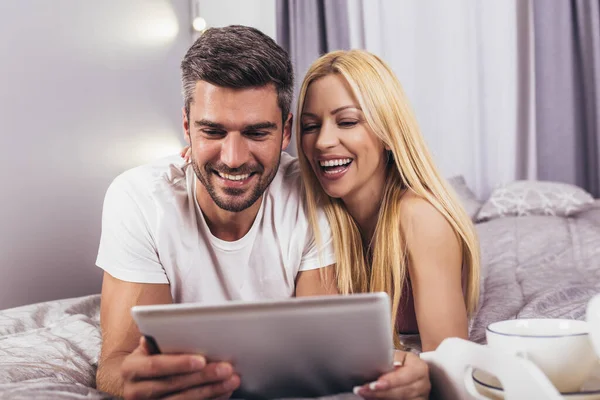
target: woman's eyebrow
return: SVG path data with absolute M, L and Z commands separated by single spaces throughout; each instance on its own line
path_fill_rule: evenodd
M 336 108 L 332 112 L 331 110 L 331 115 L 334 115 L 341 111 L 352 108 L 361 111 L 361 108 L 354 105 L 347 105 Z M 317 115 L 309 112 L 302 112 L 301 116 L 304 116 L 318 118 Z
M 351 108 L 353 108 L 360 111 L 361 110 L 360 107 L 354 106 L 356 105 L 347 105 L 345 106 L 339 107 L 332 111 L 331 114 L 333 115 L 341 111 Z

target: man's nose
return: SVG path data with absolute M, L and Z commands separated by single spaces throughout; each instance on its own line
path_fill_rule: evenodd
M 247 162 L 250 158 L 249 149 L 245 140 L 240 134 L 234 133 L 229 133 L 223 142 L 221 152 L 221 161 L 231 169 L 238 168 Z

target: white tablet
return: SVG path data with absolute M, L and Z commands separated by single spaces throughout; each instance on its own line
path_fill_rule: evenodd
M 241 378 L 241 387 L 233 396 L 247 399 L 256 398 L 314 397 L 352 391 L 353 387 L 375 380 L 383 373 L 392 370 L 393 348 L 389 297 L 384 293 L 291 298 L 283 300 L 258 302 L 233 302 L 209 306 L 196 303 L 132 307 L 132 314 L 142 334 L 154 341 L 159 353 L 192 353 L 205 355 L 209 361 L 230 361 Z

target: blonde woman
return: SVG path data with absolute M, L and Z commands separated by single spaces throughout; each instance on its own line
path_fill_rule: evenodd
M 331 52 L 318 59 L 310 68 L 303 82 L 298 99 L 297 142 L 308 210 L 315 229 L 317 203 L 324 208 L 333 232 L 337 263 L 337 286 L 341 293 L 384 291 L 391 295 L 396 346 L 402 348 L 400 338 L 403 333 L 419 334 L 423 351 L 433 350 L 447 337 L 468 338 L 468 318 L 476 310 L 479 294 L 479 250 L 475 231 L 470 219 L 435 167 L 400 84 L 391 69 L 377 56 L 361 50 Z

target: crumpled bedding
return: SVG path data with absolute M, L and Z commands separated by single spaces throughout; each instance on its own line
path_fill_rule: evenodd
M 99 313 L 100 295 L 94 295 L 83 297 L 36 304 L 0 311 L 0 399 L 106 399 L 111 397 L 95 390 L 95 376 L 101 340 L 99 326 Z
M 513 318 L 544 317 L 584 319 L 586 306 L 591 297 L 600 292 L 600 201 L 595 206 L 570 218 L 545 216 L 508 217 L 494 219 L 477 225 L 482 251 L 482 280 L 481 303 L 470 327 L 471 340 L 481 343 L 485 343 L 485 327 L 491 322 Z M 36 304 L 0 311 L 0 399 L 108 399 L 112 397 L 95 390 L 95 376 L 101 340 L 99 328 L 99 295 Z M 343 399 L 357 398 L 350 393 L 329 398 Z
M 517 318 L 552 318 L 585 319 L 586 306 L 592 296 L 600 293 L 600 199 L 592 207 L 570 217 L 546 216 L 504 217 L 477 224 L 482 256 L 482 281 L 479 310 L 472 322 L 470 333 L 471 340 L 485 344 L 485 329 L 491 322 Z

